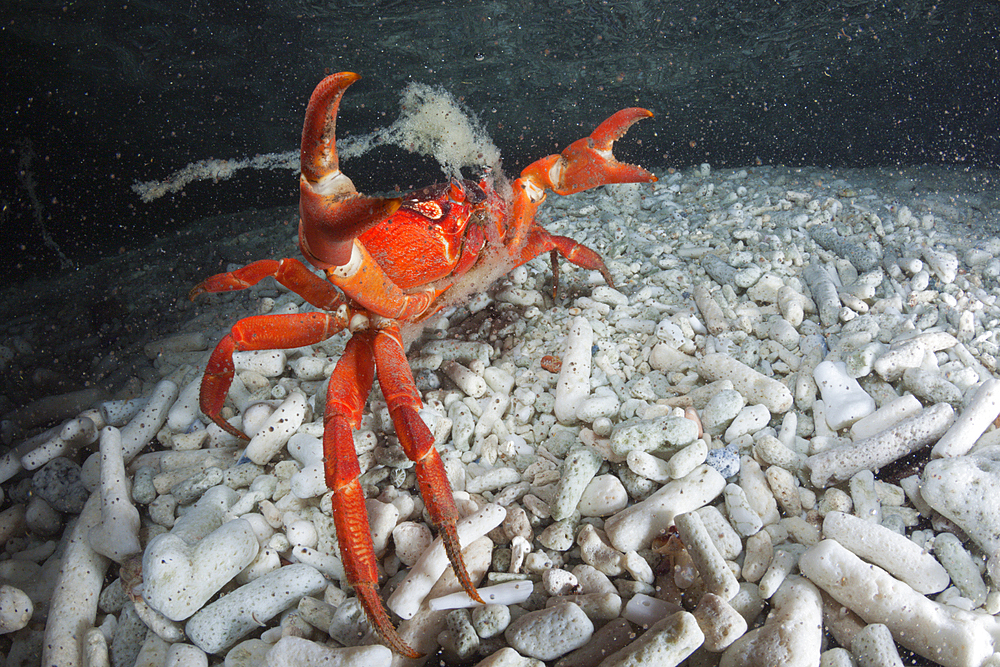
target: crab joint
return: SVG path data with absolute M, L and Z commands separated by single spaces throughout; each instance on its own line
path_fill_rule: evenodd
M 346 279 L 352 277 L 359 271 L 363 264 L 364 260 L 361 243 L 356 238 L 353 244 L 350 258 L 346 264 L 339 266 L 331 267 L 328 271 L 328 275 L 332 278 Z
M 344 196 L 356 193 L 352 180 L 339 170 L 335 170 L 325 175 L 315 182 L 310 182 L 303 173 L 301 180 L 308 185 L 311 190 L 317 194 L 324 197 L 333 196 Z
M 528 178 L 523 180 L 523 188 L 530 201 L 535 204 L 540 204 L 545 198 L 545 192 L 544 188 L 535 183 L 532 179 Z M 553 166 L 552 170 L 549 172 L 555 172 L 559 164 Z M 559 173 L 561 174 L 562 169 L 559 169 Z
M 356 333 L 356 332 L 369 329 L 370 324 L 370 320 L 368 316 L 356 312 L 351 318 L 348 324 L 348 328 L 351 333 Z

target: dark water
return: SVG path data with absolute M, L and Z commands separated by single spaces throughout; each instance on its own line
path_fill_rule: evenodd
M 396 115 L 399 91 L 411 80 L 445 87 L 480 117 L 513 171 L 583 135 L 618 107 L 640 105 L 656 111 L 656 119 L 638 125 L 616 151 L 622 158 L 659 168 L 709 162 L 719 167 L 764 164 L 859 166 L 934 163 L 962 169 L 1000 165 L 1000 111 L 998 103 L 1000 4 L 992 0 L 914 0 L 897 3 L 818 1 L 661 2 L 634 0 L 579 0 L 417 3 L 392 1 L 270 2 L 129 2 L 8 0 L 1 10 L 4 71 L 0 109 L 6 131 L 0 158 L 4 279 L 66 269 L 173 235 L 199 217 L 295 203 L 296 176 L 288 172 L 245 172 L 226 182 L 193 184 L 182 192 L 145 205 L 129 188 L 134 181 L 160 178 L 198 159 L 244 157 L 296 148 L 307 96 L 325 73 L 351 69 L 364 77 L 347 95 L 338 129 L 344 135 L 385 125 Z M 420 186 L 441 177 L 435 166 L 388 148 L 346 166 L 362 191 Z

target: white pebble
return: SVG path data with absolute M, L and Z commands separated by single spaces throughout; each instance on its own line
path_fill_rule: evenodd
M 249 523 L 237 518 L 221 526 L 204 537 L 192 547 L 175 533 L 162 534 L 151 540 L 145 551 L 143 559 L 144 589 L 142 594 L 150 606 L 172 620 L 180 621 L 189 617 L 223 586 L 252 561 L 257 554 L 259 546 Z M 175 531 L 182 524 L 179 520 L 175 525 Z
M 933 541 L 933 546 L 935 557 L 947 571 L 953 583 L 971 603 L 975 607 L 979 607 L 985 603 L 990 592 L 983 578 L 975 559 L 963 545 L 960 539 L 952 533 L 945 532 L 937 535 Z
M 629 621 L 644 627 L 650 626 L 680 609 L 678 605 L 642 593 L 638 593 L 632 597 L 626 605 L 622 616 Z
M 622 566 L 624 554 L 620 551 L 605 543 L 592 524 L 584 523 L 577 535 L 577 543 L 580 548 L 580 558 L 587 564 L 609 576 L 617 576 L 622 573 Z
M 311 521 L 299 520 L 289 524 L 286 529 L 286 536 L 289 542 L 293 546 L 298 546 L 315 547 L 318 540 L 318 536 L 316 528 Z
M 21 589 L 3 583 L 0 587 L 0 635 L 17 631 L 25 627 L 31 619 L 34 607 L 29 597 Z
M 564 460 L 555 496 L 550 507 L 553 519 L 559 521 L 568 518 L 577 508 L 584 492 L 600 468 L 602 461 L 601 456 L 592 448 L 581 446 L 572 448 Z
M 275 570 L 231 592 L 197 612 L 185 625 L 186 634 L 195 645 L 209 653 L 217 653 L 228 648 L 254 630 L 297 602 L 301 597 L 321 593 L 327 585 L 327 581 L 319 571 L 308 565 L 296 563 Z
M 636 639 L 623 648 L 604 659 L 601 663 L 601 667 L 675 667 L 681 664 L 704 642 L 705 638 L 694 615 L 684 611 L 678 611 L 657 622 Z
M 724 495 L 726 511 L 734 528 L 741 536 L 748 537 L 758 533 L 763 526 L 763 522 L 760 517 L 750 504 L 742 487 L 736 484 L 727 484 L 724 490 Z
M 94 443 L 98 437 L 98 429 L 93 420 L 87 417 L 81 416 L 74 419 L 68 420 L 58 429 L 58 433 L 23 455 L 20 460 L 22 467 L 27 470 L 36 470 L 53 459 L 61 456 L 72 457 L 78 449 Z
M 590 381 L 592 357 L 593 330 L 586 318 L 577 316 L 572 322 L 564 344 L 561 368 L 557 382 L 555 396 L 555 416 L 561 423 L 570 423 L 575 419 L 577 410 L 590 393 Z
M 508 581 L 494 586 L 478 587 L 477 591 L 487 606 L 500 607 L 506 610 L 508 605 L 515 605 L 523 603 L 530 597 L 534 586 L 531 580 Z M 464 590 L 432 599 L 428 603 L 428 607 L 432 610 L 440 610 L 466 608 L 479 609 L 484 608 L 480 603 L 474 600 Z
M 700 416 L 704 430 L 713 436 L 721 436 L 727 428 L 746 405 L 746 399 L 738 392 L 732 389 L 723 389 L 713 395 L 701 411 Z
M 648 585 L 653 585 L 655 578 L 652 568 L 647 560 L 635 551 L 626 552 L 623 562 L 623 567 L 633 578 L 637 582 Z M 611 617 L 618 617 L 617 612 Z
M 586 487 L 580 498 L 578 507 L 582 516 L 589 517 L 599 517 L 611 515 L 625 508 L 629 500 L 627 492 L 624 486 L 616 475 L 607 474 L 594 477 Z
M 772 609 L 763 625 L 749 631 L 725 650 L 719 663 L 719 667 L 735 667 L 743 665 L 781 665 L 785 667 L 811 667 L 819 664 L 823 641 L 823 605 L 818 589 L 805 578 L 795 576 L 787 579 L 771 599 Z
M 698 424 L 694 421 L 681 416 L 668 415 L 654 418 L 620 423 L 612 432 L 610 440 L 611 449 L 617 456 L 625 456 L 633 450 L 652 451 L 677 449 L 693 443 L 698 437 Z
M 784 319 L 790 323 L 793 327 L 798 327 L 802 322 L 804 315 L 804 307 L 805 297 L 792 288 L 786 285 L 781 287 L 778 291 L 777 295 L 778 305 Z
M 814 379 L 822 395 L 822 399 L 827 407 L 825 417 L 830 428 L 835 431 L 845 428 L 874 412 L 876 407 L 874 399 L 862 389 L 858 381 L 847 374 L 845 362 L 823 361 L 815 367 L 813 373 Z
M 932 601 L 877 567 L 868 564 L 833 540 L 824 540 L 806 551 L 799 559 L 799 569 L 803 574 L 839 602 L 859 614 L 869 623 L 882 623 L 888 627 L 896 641 L 924 657 L 948 667 L 960 667 L 983 664 L 994 652 L 994 621 L 986 617 Z
M 455 361 L 447 360 L 442 365 L 442 370 L 466 395 L 474 398 L 478 398 L 484 396 L 488 390 L 488 386 L 485 380 L 480 376 L 465 366 Z
M 695 366 L 696 362 L 695 358 L 673 347 L 667 343 L 656 343 L 650 352 L 649 360 L 649 364 L 653 369 L 664 372 L 683 372 Z
M 428 547 L 405 579 L 387 600 L 386 605 L 403 619 L 410 619 L 415 615 L 424 599 L 449 564 L 440 536 Z M 500 525 L 506 514 L 506 510 L 499 505 L 489 504 L 473 515 L 465 517 L 458 521 L 457 527 L 460 544 L 466 546 L 478 539 L 494 528 Z
M 769 568 L 773 555 L 773 547 L 770 536 L 765 532 L 760 531 L 746 539 L 746 554 L 741 574 L 747 582 L 758 582 Z
M 755 433 L 767 425 L 770 420 L 771 415 L 766 406 L 759 404 L 745 406 L 733 420 L 725 432 L 724 439 L 728 444 L 744 435 Z
M 94 550 L 122 564 L 126 558 L 142 551 L 139 539 L 140 516 L 132 501 L 127 481 L 122 449 L 122 434 L 116 427 L 108 426 L 101 430 L 100 441 L 101 471 L 101 485 L 100 492 L 102 504 L 100 523 L 92 528 L 87 536 Z
M 670 468 L 667 461 L 641 450 L 633 450 L 628 452 L 626 461 L 629 468 L 636 474 L 651 480 L 658 482 L 665 482 L 671 479 Z
M 324 380 L 326 376 L 326 369 L 328 362 L 325 358 L 321 358 L 312 356 L 300 356 L 291 361 L 289 365 L 292 371 L 297 378 L 308 381 Z
M 705 636 L 704 648 L 708 651 L 715 653 L 723 651 L 745 633 L 748 627 L 747 621 L 723 598 L 712 593 L 706 593 L 700 599 L 696 608 L 693 613 L 699 625 Z
M 511 620 L 510 608 L 505 604 L 488 604 L 486 605 L 476 605 L 472 612 L 472 623 L 480 638 L 485 639 L 497 636 L 507 628 Z M 531 590 L 533 586 L 532 581 L 528 580 L 523 582 L 509 582 Z
M 957 276 L 959 263 L 957 256 L 946 251 L 933 249 L 926 245 L 923 249 L 923 255 L 929 267 L 942 282 L 946 284 L 954 282 Z
M 902 667 L 903 663 L 900 657 L 894 640 L 888 628 L 882 624 L 870 624 L 855 634 L 851 642 L 851 652 L 861 665 L 868 667 Z
M 433 541 L 433 536 L 429 527 L 422 523 L 406 521 L 399 524 L 394 528 L 392 534 L 394 543 L 396 547 L 396 553 L 402 563 L 407 566 L 412 566 L 426 549 Z
M 263 465 L 269 462 L 276 455 L 303 423 L 307 409 L 307 405 L 305 395 L 298 391 L 293 391 L 271 415 L 266 420 L 247 445 L 245 452 L 246 457 L 258 465 Z
M 996 555 L 1000 550 L 1000 507 L 996 502 L 996 490 L 1000 485 L 1000 451 L 994 446 L 980 453 L 963 456 L 932 460 L 924 468 L 920 488 L 921 497 L 932 508 L 957 524 L 990 558 L 991 571 L 998 564 Z
M 950 584 L 950 577 L 941 564 L 921 547 L 908 538 L 884 527 L 879 524 L 864 520 L 852 515 L 839 512 L 829 512 L 824 519 L 823 534 L 825 538 L 833 539 L 862 558 L 887 570 L 890 574 L 907 583 L 916 590 L 927 595 L 940 592 Z
M 280 638 L 266 654 L 266 664 L 270 667 L 371 667 L 375 665 L 387 665 L 392 661 L 393 655 L 389 648 L 378 644 L 337 648 L 332 648 L 300 637 L 290 635 Z M 227 666 L 230 661 L 227 655 Z
M 781 548 L 775 549 L 771 560 L 766 571 L 759 581 L 758 592 L 763 599 L 768 600 L 779 590 L 796 566 L 799 552 L 798 546 L 794 544 L 786 544 Z
M 253 527 L 248 521 L 239 519 L 222 524 L 226 512 L 236 500 L 236 492 L 224 486 L 217 486 L 206 492 L 184 515 L 177 519 L 171 532 L 153 537 L 143 553 L 144 597 L 151 607 L 173 620 L 183 620 L 195 612 L 216 592 L 256 556 L 259 546 Z
M 618 306 L 624 306 L 628 305 L 628 297 L 620 291 L 606 285 L 596 285 L 592 291 L 591 298 L 598 303 L 604 303 L 613 307 Z
M 235 371 L 252 371 L 269 378 L 277 377 L 283 374 L 287 360 L 287 354 L 282 350 L 261 350 L 257 351 L 238 351 L 233 353 L 233 360 Z
M 856 443 L 833 448 L 809 457 L 805 462 L 811 470 L 811 483 L 819 489 L 848 479 L 860 470 L 876 470 L 887 464 L 937 441 L 947 430 L 954 419 L 954 410 L 949 404 L 937 404 L 900 423 L 893 427 Z
M 305 466 L 300 470 L 292 475 L 290 482 L 290 491 L 296 497 L 303 500 L 320 497 L 329 490 L 326 484 L 325 470 L 323 462 L 317 462 Z
M 672 524 L 676 514 L 695 510 L 709 503 L 721 493 L 726 484 L 725 479 L 716 471 L 707 465 L 702 465 L 686 477 L 669 482 L 646 499 L 627 508 L 608 518 L 605 523 L 605 530 L 612 545 L 622 552 L 633 551 L 648 547 L 654 538 L 664 533 Z
M 510 646 L 523 655 L 542 660 L 554 660 L 586 644 L 594 633 L 594 625 L 578 605 L 568 602 L 525 614 L 509 625 L 504 634 Z
M 500 394 L 509 395 L 513 389 L 515 382 L 515 378 L 504 369 L 494 366 L 490 366 L 483 372 L 483 378 L 491 390 Z
M 889 350 L 874 361 L 874 370 L 886 381 L 893 382 L 899 379 L 908 368 L 916 368 L 922 363 L 926 353 L 931 353 L 953 347 L 959 342 L 955 337 L 944 332 L 923 333 L 894 345 Z
M 600 387 L 594 391 L 593 395 L 580 403 L 576 411 L 576 417 L 579 421 L 590 424 L 601 418 L 609 418 L 617 415 L 620 405 L 620 401 L 617 395 L 608 387 Z
M 741 460 L 739 478 L 739 485 L 743 490 L 750 505 L 761 518 L 765 526 L 776 523 L 780 518 L 776 501 L 759 463 L 750 456 L 744 456 Z
M 919 413 L 923 406 L 918 399 L 911 394 L 907 393 L 903 396 L 899 397 L 884 405 L 874 412 L 851 425 L 850 433 L 854 441 L 862 440 L 894 426 L 902 421 Z
M 706 589 L 727 601 L 736 595 L 739 589 L 739 583 L 712 539 L 700 516 L 695 511 L 676 515 L 675 522 L 680 536 L 698 571 L 705 583 Z
M 751 403 L 758 403 L 765 406 L 772 414 L 780 414 L 788 411 L 792 406 L 793 401 L 791 392 L 783 383 L 766 376 L 735 359 L 724 354 L 705 354 L 698 366 L 698 372 L 707 381 L 730 380 L 735 388 Z
M 189 429 L 199 415 L 199 400 L 201 381 L 201 376 L 188 383 L 180 392 L 176 402 L 169 410 L 166 423 L 169 428 L 176 433 L 183 433 Z
M 177 385 L 169 380 L 162 380 L 156 386 L 147 403 L 121 430 L 123 457 L 126 463 L 130 462 L 140 450 L 144 448 L 166 422 L 168 412 L 177 398 L 179 391 Z
M 1000 381 L 989 377 L 977 390 L 972 400 L 965 408 L 949 429 L 934 446 L 931 452 L 932 456 L 938 458 L 960 456 L 968 452 L 979 438 L 1000 414 Z
M 515 484 L 521 481 L 521 475 L 516 469 L 509 467 L 492 468 L 474 476 L 470 475 L 466 483 L 466 490 L 470 493 L 481 493 L 485 491 L 495 491 L 510 485 Z
M 165 662 L 163 663 L 164 667 L 208 667 L 208 657 L 205 652 L 198 648 L 189 644 L 175 643 L 168 649 Z
M 58 579 L 50 598 L 49 609 L 42 646 L 42 665 L 76 665 L 81 663 L 81 642 L 80 629 L 92 626 L 96 617 L 99 597 L 109 560 L 92 549 L 86 536 L 100 518 L 100 496 L 93 493 L 86 503 L 64 547 Z
M 542 583 L 548 596 L 555 596 L 568 595 L 574 593 L 579 585 L 577 578 L 571 573 L 560 568 L 554 568 L 543 571 L 542 575 Z

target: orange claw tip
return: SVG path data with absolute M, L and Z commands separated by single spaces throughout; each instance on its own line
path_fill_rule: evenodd
M 405 642 L 400 636 L 390 620 L 380 597 L 373 583 L 354 582 L 354 589 L 369 622 L 388 647 L 394 652 L 406 658 L 415 659 L 423 658 L 423 654 L 416 651 Z
M 590 136 L 595 148 L 599 150 L 610 150 L 614 142 L 623 136 L 634 123 L 645 118 L 653 117 L 653 113 L 645 108 L 633 107 L 620 110 L 601 123 Z
M 349 86 L 362 77 L 354 72 L 342 72 L 325 77 L 316 87 L 309 100 L 303 126 L 300 160 L 302 174 L 311 182 L 315 183 L 326 174 L 339 169 L 339 163 L 336 151 L 335 140 L 336 117 L 342 95 Z

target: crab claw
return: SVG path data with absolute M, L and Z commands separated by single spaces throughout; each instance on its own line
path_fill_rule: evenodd
M 636 107 L 618 111 L 599 125 L 590 136 L 574 142 L 558 155 L 550 155 L 531 164 L 521 174 L 522 178 L 544 189 L 550 189 L 558 195 L 568 195 L 602 185 L 615 183 L 656 182 L 656 176 L 641 167 L 617 161 L 612 152 L 613 143 L 624 135 L 635 122 L 653 115 L 649 110 Z
M 300 249 L 309 262 L 319 268 L 326 269 L 346 264 L 350 258 L 354 239 L 368 229 L 393 214 L 400 207 L 401 199 L 370 197 L 359 194 L 350 179 L 339 170 L 335 131 L 340 102 L 346 89 L 361 77 L 355 73 L 343 72 L 326 77 L 318 84 L 309 101 L 303 128 L 300 158 L 301 169 L 300 188 L 300 225 L 299 229 Z

